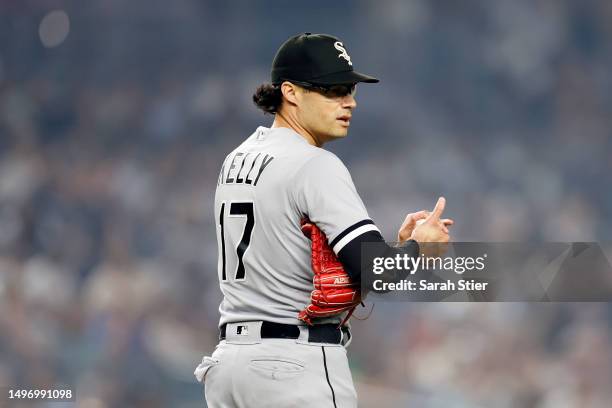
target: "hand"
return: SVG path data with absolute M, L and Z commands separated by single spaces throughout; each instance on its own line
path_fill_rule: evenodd
M 398 232 L 397 242 L 402 243 L 410 239 L 411 236 L 416 225 L 421 223 L 425 221 L 429 214 L 429 211 L 423 210 L 416 212 L 407 214 L 405 219 Z
M 415 220 L 415 224 L 410 235 L 410 239 L 416 240 L 419 244 L 421 248 L 421 252 L 427 256 L 438 256 L 446 251 L 446 245 L 438 245 L 448 243 L 450 239 L 448 226 L 455 224 L 452 219 L 442 219 L 440 218 L 445 208 L 445 197 L 440 197 L 437 202 L 435 207 L 431 213 L 426 214 L 426 216 Z M 428 244 L 438 244 L 436 245 L 426 245 Z
M 398 232 L 397 242 L 402 243 L 410 239 L 412 234 L 415 227 L 424 223 L 431 212 L 426 210 L 422 210 L 417 212 L 408 214 Z M 449 231 L 447 227 L 453 225 L 454 221 L 451 219 L 446 218 L 440 220 L 443 225 L 443 229 L 448 235 Z

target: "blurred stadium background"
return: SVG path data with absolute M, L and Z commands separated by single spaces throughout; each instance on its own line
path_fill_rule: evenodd
M 357 108 L 348 140 L 328 146 L 345 161 L 372 217 L 391 241 L 406 212 L 431 207 L 439 194 L 448 197 L 447 214 L 457 221 L 452 238 L 465 241 L 612 241 L 612 2 L 587 0 L 428 1 L 415 0 L 308 2 L 250 1 L 119 1 L 1 0 L 0 9 L 0 385 L 68 384 L 76 388 L 81 407 L 203 407 L 202 390 L 191 375 L 201 356 L 215 348 L 219 295 L 216 274 L 217 252 L 212 211 L 215 182 L 223 157 L 258 125 L 272 123 L 250 103 L 255 86 L 267 80 L 273 52 L 288 36 L 301 32 L 326 32 L 342 37 L 357 68 L 382 78 L 380 85 L 359 87 Z M 610 407 L 612 402 L 612 308 L 610 304 L 378 304 L 368 322 L 353 321 L 355 339 L 348 351 L 362 407 Z

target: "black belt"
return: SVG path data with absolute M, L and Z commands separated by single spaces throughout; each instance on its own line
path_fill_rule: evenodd
M 320 324 L 312 326 L 308 326 L 308 342 L 317 343 L 346 344 L 350 338 L 351 334 L 347 327 L 338 328 L 338 324 Z M 297 325 L 292 325 L 263 321 L 261 327 L 260 338 L 275 338 L 298 339 L 301 331 Z M 220 327 L 220 334 L 219 339 L 223 341 L 226 337 L 226 323 Z M 344 331 L 344 337 L 342 334 Z

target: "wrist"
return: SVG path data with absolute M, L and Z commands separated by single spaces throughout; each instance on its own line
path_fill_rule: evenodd
M 397 241 L 401 244 L 402 244 L 411 239 L 412 239 L 412 233 L 411 235 L 407 235 L 403 234 L 400 232 L 398 232 L 397 239 Z

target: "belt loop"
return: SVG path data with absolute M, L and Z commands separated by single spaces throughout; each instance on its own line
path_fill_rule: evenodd
M 301 342 L 308 343 L 309 337 L 309 326 L 305 325 L 298 325 L 300 332 L 298 339 L 295 339 L 299 342 Z
M 349 327 L 346 327 L 346 332 L 344 326 L 341 330 L 342 336 L 341 344 L 346 348 L 349 346 L 352 341 L 352 334 Z

